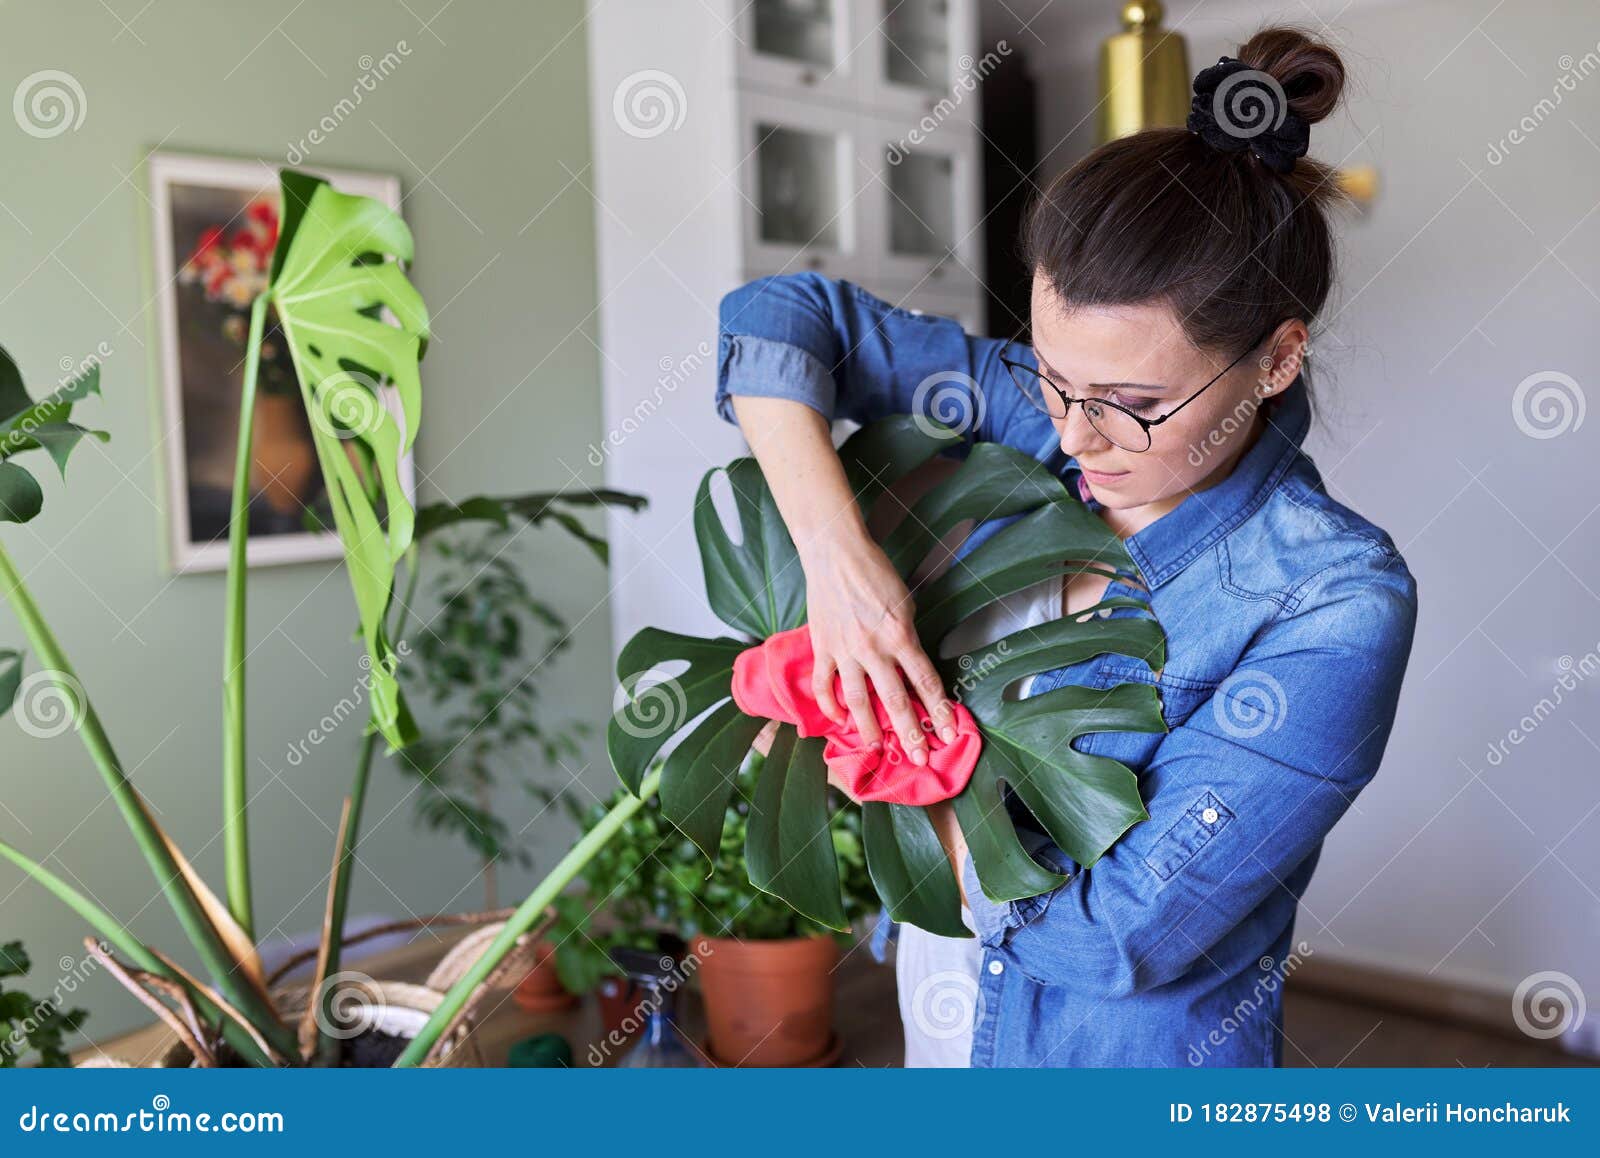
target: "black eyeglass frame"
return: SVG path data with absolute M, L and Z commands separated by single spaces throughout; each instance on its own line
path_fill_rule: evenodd
M 1133 453 L 1145 453 L 1153 443 L 1151 430 L 1167 421 L 1232 370 L 1277 330 L 1279 323 L 1274 323 L 1230 363 L 1205 384 L 1171 410 L 1153 419 L 1146 418 L 1117 403 L 1105 399 L 1087 398 L 1073 398 L 1037 369 L 1001 355 L 998 359 L 1007 369 L 1014 386 L 1033 404 L 1029 390 L 1018 377 L 1018 372 L 1028 374 L 1056 393 L 1063 405 L 1062 421 L 1070 415 L 1070 407 L 1075 402 L 1082 406 L 1090 402 L 1113 409 L 1136 423 L 1143 431 L 1147 444 L 1142 448 L 1118 447 Z M 1085 416 L 1097 433 L 1111 441 L 1104 433 L 1085 409 Z M 1011 344 L 1024 345 L 1018 337 Z M 1043 412 L 1054 418 L 1046 408 Z

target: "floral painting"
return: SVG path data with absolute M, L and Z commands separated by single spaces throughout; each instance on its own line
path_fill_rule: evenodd
M 160 434 L 168 465 L 169 553 L 175 570 L 219 569 L 224 565 L 249 309 L 267 282 L 280 222 L 275 169 L 264 163 L 156 153 L 151 159 L 164 404 Z M 295 369 L 270 315 L 259 374 L 250 469 L 249 556 L 252 563 L 296 562 L 340 556 Z M 338 188 L 398 204 L 398 181 L 391 177 L 323 172 Z

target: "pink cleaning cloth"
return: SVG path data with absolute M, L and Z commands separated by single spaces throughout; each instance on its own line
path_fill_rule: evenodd
M 876 753 L 864 744 L 852 717 L 846 714 L 847 723 L 839 725 L 823 713 L 811 691 L 814 656 L 808 625 L 777 634 L 741 653 L 735 660 L 732 684 L 734 702 L 746 714 L 794 724 L 802 737 L 826 736 L 824 759 L 830 771 L 856 799 L 922 806 L 953 798 L 965 788 L 980 757 L 982 742 L 975 719 L 964 705 L 954 703 L 956 738 L 948 744 L 939 737 L 921 703 L 913 705 L 928 742 L 928 762 L 921 766 L 911 763 L 892 728 L 888 712 L 874 690 L 870 701 L 882 735 L 882 749 Z M 834 676 L 835 701 L 844 704 L 838 675 Z

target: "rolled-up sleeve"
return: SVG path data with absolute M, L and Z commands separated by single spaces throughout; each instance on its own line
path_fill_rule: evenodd
M 1165 985 L 1193 969 L 1306 861 L 1376 772 L 1393 724 L 1416 619 L 1416 584 L 1394 552 L 1376 547 L 1364 557 L 1322 573 L 1296 611 L 1265 632 L 1208 700 L 1165 736 L 1141 777 L 1149 817 L 1091 868 L 1078 867 L 1047 839 L 1030 849 L 1042 864 L 1071 878 L 1053 893 L 1016 902 L 996 902 L 985 896 L 968 857 L 962 875 L 979 936 L 990 949 L 1006 954 L 1020 972 L 1042 983 L 1087 982 L 1117 996 Z
M 1048 421 L 1028 407 L 1006 377 L 997 357 L 1005 343 L 969 334 L 954 320 L 899 308 L 848 282 L 808 272 L 761 278 L 724 295 L 719 310 L 719 358 L 715 405 L 723 420 L 736 421 L 730 399 L 736 395 L 787 399 L 809 405 L 827 419 L 847 418 L 864 424 L 891 414 L 926 413 L 974 440 L 1003 441 L 1020 408 L 1028 412 L 1031 429 L 1014 431 L 1030 449 L 1049 431 Z

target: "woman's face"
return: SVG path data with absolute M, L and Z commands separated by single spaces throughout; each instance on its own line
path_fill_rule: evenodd
M 1076 459 L 1096 499 L 1111 510 L 1129 510 L 1173 500 L 1221 481 L 1253 439 L 1260 404 L 1290 384 L 1298 371 L 1307 331 L 1300 321 L 1289 321 L 1178 413 L 1150 431 L 1150 448 L 1137 454 L 1113 444 L 1094 429 L 1078 404 L 1070 405 L 1065 418 L 1054 420 L 1063 451 Z M 1192 346 L 1172 309 L 1164 304 L 1065 309 L 1045 278 L 1034 278 L 1032 330 L 1039 371 L 1072 398 L 1096 398 L 1114 402 L 1151 421 L 1175 409 L 1226 367 L 1240 351 L 1214 352 Z

